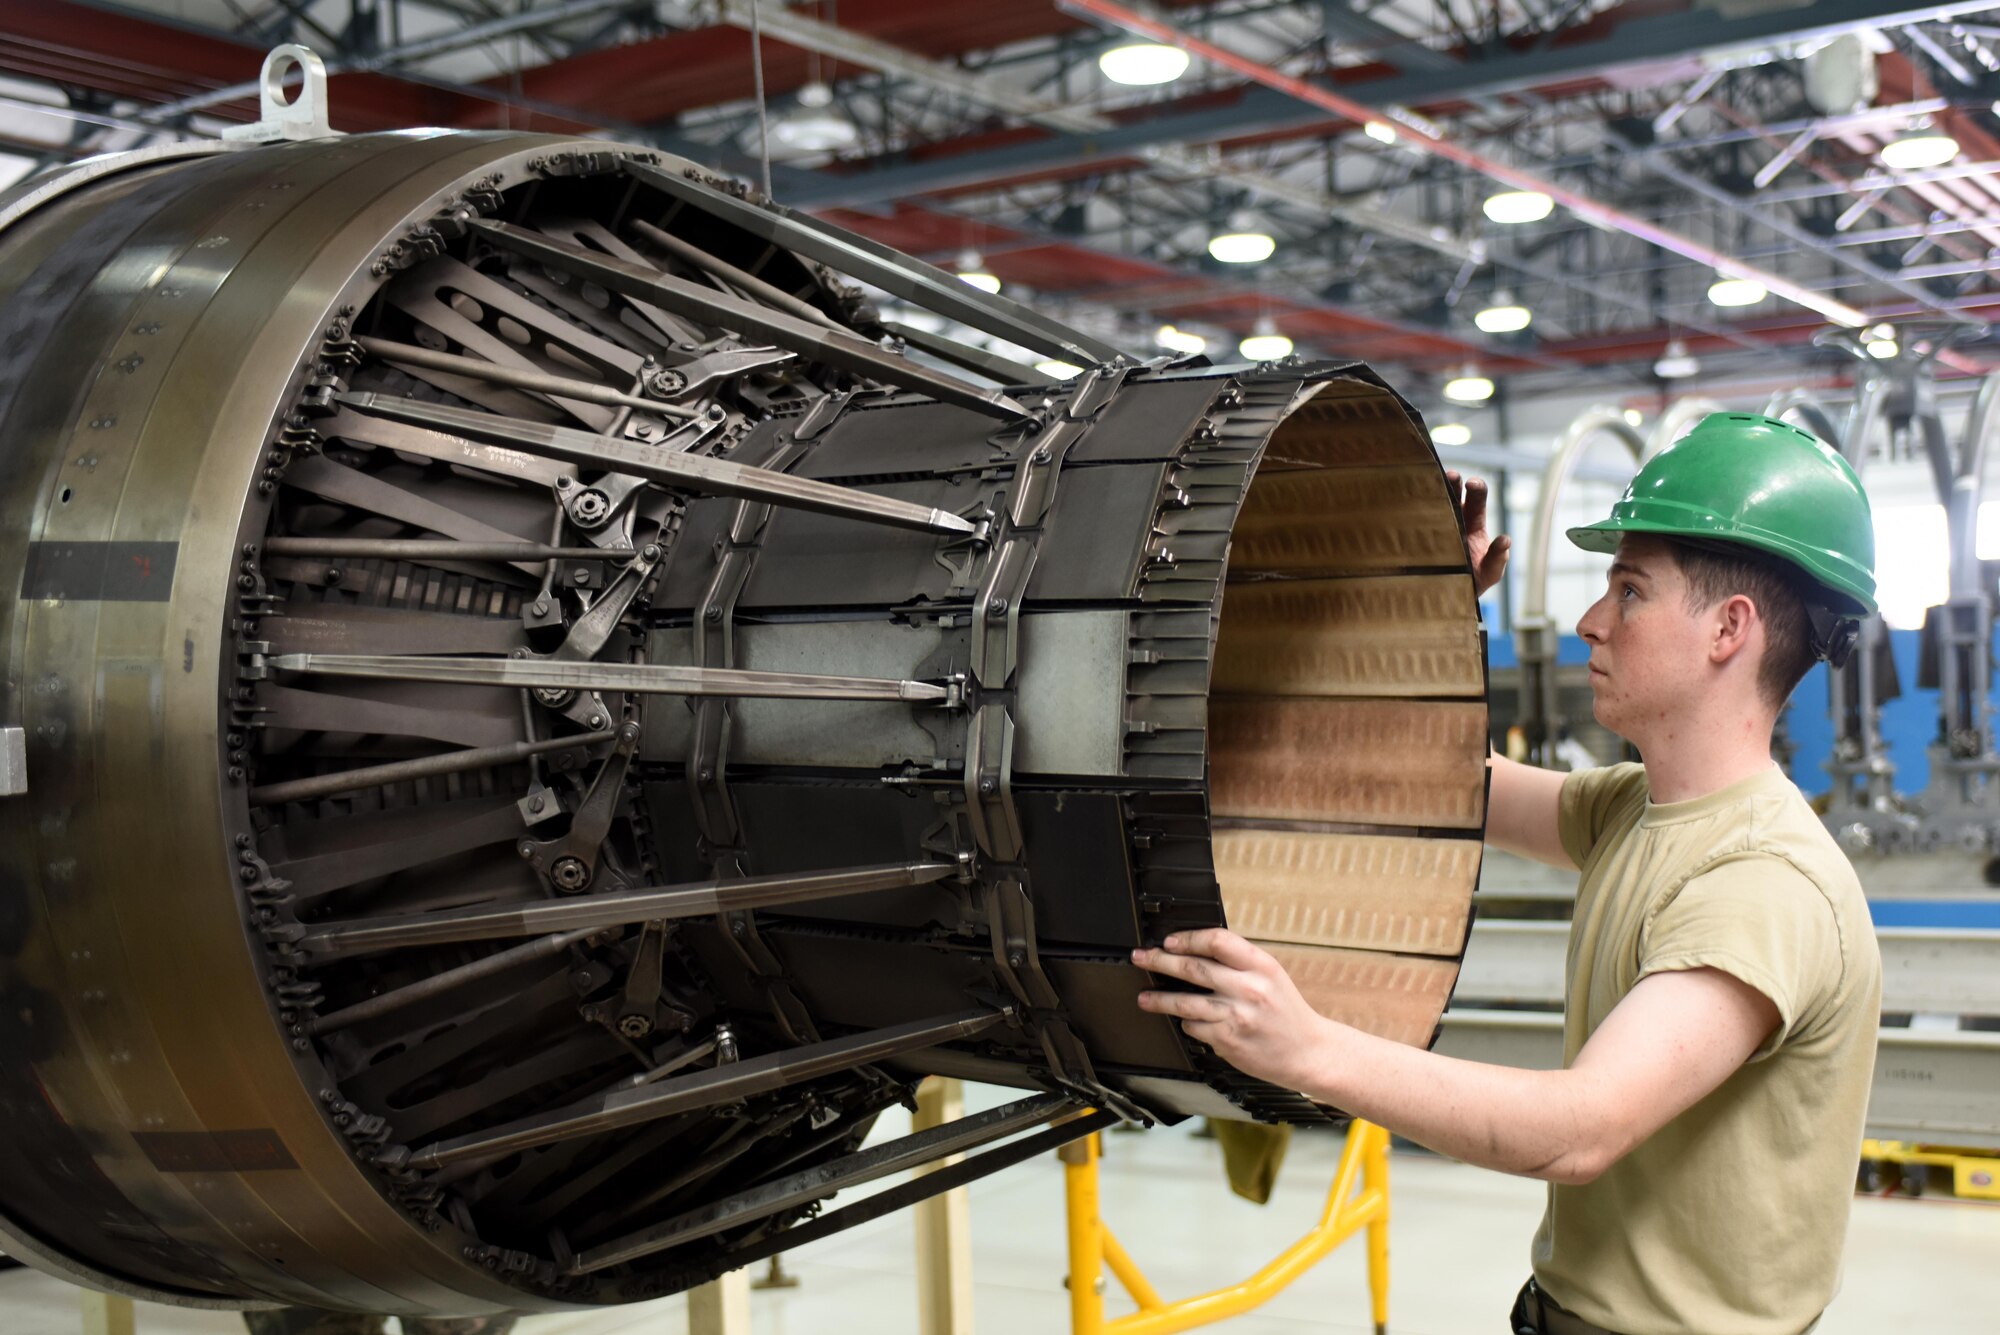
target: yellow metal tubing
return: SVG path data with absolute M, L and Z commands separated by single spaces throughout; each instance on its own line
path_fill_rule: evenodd
M 1074 1335 L 1101 1335 L 1104 1330 L 1102 1291 L 1105 1229 L 1101 1220 L 1098 1173 L 1099 1137 L 1093 1134 L 1063 1147 L 1059 1152 L 1064 1164 L 1069 1266 L 1068 1282 Z
M 1164 1308 L 1166 1304 L 1141 1270 L 1130 1257 L 1112 1231 L 1107 1227 L 1102 1230 L 1104 1256 L 1109 1268 L 1142 1311 Z
M 1368 1230 L 1368 1267 L 1373 1321 L 1378 1333 L 1386 1330 L 1388 1283 L 1388 1134 L 1380 1128 L 1358 1119 L 1354 1120 L 1320 1219 L 1314 1228 L 1244 1282 L 1175 1302 L 1163 1301 L 1102 1220 L 1098 1178 L 1099 1147 L 1095 1137 L 1069 1148 L 1065 1156 L 1066 1202 L 1068 1206 L 1071 1303 L 1074 1335 L 1168 1335 L 1242 1314 L 1273 1298 L 1358 1230 Z M 1141 1309 L 1108 1324 L 1103 1315 L 1103 1272 L 1107 1263 Z

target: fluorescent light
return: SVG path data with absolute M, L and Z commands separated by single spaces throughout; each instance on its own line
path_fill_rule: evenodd
M 801 109 L 778 119 L 770 127 L 770 136 L 784 146 L 803 152 L 836 152 L 855 146 L 859 137 L 858 129 L 851 120 L 831 107 L 833 92 L 824 82 L 814 81 L 804 85 L 797 91 L 796 100 Z
M 1768 291 L 1762 284 L 1750 279 L 1740 278 L 1721 278 L 1714 282 L 1707 291 L 1708 300 L 1718 307 L 1737 307 L 1753 305 L 1764 300 L 1768 295 Z
M 1864 348 L 1870 357 L 1880 360 L 1892 360 L 1899 354 L 1899 345 L 1893 337 L 1877 337 L 1872 335 L 1864 341 Z
M 1880 161 L 1892 170 L 1909 171 L 1937 167 L 1949 162 L 1958 155 L 1960 147 L 1956 139 L 1933 131 L 1907 135 L 1884 145 L 1878 155 Z
M 1384 121 L 1370 120 L 1363 127 L 1365 133 L 1372 139 L 1384 144 L 1394 145 L 1399 137 L 1394 128 Z
M 1036 362 L 1036 371 L 1056 379 L 1068 379 L 1081 373 L 1081 367 L 1055 359 L 1046 359 Z
M 1252 222 L 1232 220 L 1232 230 L 1213 235 L 1208 244 L 1208 253 L 1219 262 L 1234 264 L 1258 263 L 1267 259 L 1275 252 L 1275 239 L 1268 233 L 1263 231 Z
M 1189 55 L 1178 47 L 1149 43 L 1135 43 L 1110 48 L 1101 54 L 1098 61 L 1100 70 L 1108 80 L 1127 86 L 1151 86 L 1172 82 L 1184 74 L 1189 64 Z
M 1550 195 L 1537 191 L 1512 191 L 1493 194 L 1484 201 L 1483 211 L 1492 222 L 1511 225 L 1529 223 L 1544 219 L 1553 211 L 1554 203 Z
M 1442 391 L 1445 398 L 1457 403 L 1479 403 L 1490 399 L 1495 389 L 1491 379 L 1478 374 L 1470 368 L 1445 383 Z
M 1462 423 L 1450 422 L 1439 424 L 1430 430 L 1430 439 L 1434 444 L 1442 446 L 1461 446 L 1471 443 L 1471 432 L 1469 427 Z
M 1621 415 L 1628 426 L 1637 427 L 1644 421 L 1643 414 L 1635 408 L 1626 408 Z
M 968 285 L 990 294 L 997 294 L 1001 289 L 1003 282 L 986 268 L 982 256 L 978 250 L 968 247 L 959 254 L 955 262 L 958 277 Z
M 1251 334 L 1239 342 L 1238 351 L 1246 360 L 1255 361 L 1276 360 L 1290 355 L 1294 347 L 1293 341 L 1277 330 L 1274 322 L 1268 315 L 1257 320 Z
M 1700 368 L 1700 362 L 1690 354 L 1684 341 L 1675 338 L 1668 343 L 1662 355 L 1653 365 L 1654 374 L 1664 379 L 1683 379 L 1697 374 Z
M 1481 332 L 1492 334 L 1511 333 L 1526 329 L 1532 321 L 1532 312 L 1524 306 L 1511 303 L 1503 303 L 1487 307 L 1477 312 L 1474 317 L 1474 323 Z
M 1267 361 L 1280 359 L 1290 355 L 1295 347 L 1293 340 L 1281 333 L 1274 332 L 1266 334 L 1253 334 L 1241 340 L 1238 347 L 1239 354 L 1249 361 Z
M 1163 324 L 1156 333 L 1156 343 L 1160 346 L 1185 355 L 1198 355 L 1206 350 L 1207 340 L 1199 335 L 1180 330 L 1172 324 Z

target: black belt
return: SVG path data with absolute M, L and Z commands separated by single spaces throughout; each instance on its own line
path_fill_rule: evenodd
M 1580 1317 L 1563 1308 L 1547 1295 L 1532 1277 L 1523 1285 L 1510 1314 L 1510 1335 L 1617 1335 Z M 1819 1320 L 1817 1316 L 1802 1335 L 1809 1335 L 1817 1327 Z
M 1573 1314 L 1556 1303 L 1531 1277 L 1524 1285 L 1517 1297 L 1510 1316 L 1511 1335 L 1617 1335 L 1610 1331 Z

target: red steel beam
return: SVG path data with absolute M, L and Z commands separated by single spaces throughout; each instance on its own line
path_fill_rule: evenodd
M 70 86 L 78 86 L 150 103 L 164 103 L 257 78 L 266 48 L 164 19 L 156 20 L 67 0 L 0 0 L 0 71 Z M 455 125 L 477 120 L 491 100 L 376 73 L 334 74 L 328 83 L 332 125 L 349 132 Z M 561 133 L 586 133 L 598 124 L 586 114 L 573 119 L 527 113 L 517 107 L 508 109 L 512 128 Z M 220 120 L 253 121 L 259 112 L 254 98 L 207 109 Z

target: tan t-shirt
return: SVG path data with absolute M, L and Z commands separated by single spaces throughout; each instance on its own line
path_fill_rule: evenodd
M 1880 955 L 1856 874 L 1799 792 L 1776 766 L 1713 794 L 1684 802 L 1651 804 L 1643 765 L 1627 764 L 1573 773 L 1561 788 L 1559 837 L 1582 871 L 1566 961 L 1565 1065 L 1571 1063 L 1598 1026 L 1641 977 L 1660 972 L 1713 966 L 1769 996 L 1781 1015 L 1780 1027 L 1722 1084 L 1586 1186 L 1552 1185 L 1533 1253 L 1537 1281 L 1564 1308 L 1623 1335 L 1799 1335 L 1835 1293 L 1873 1070 L 1880 1005 Z

